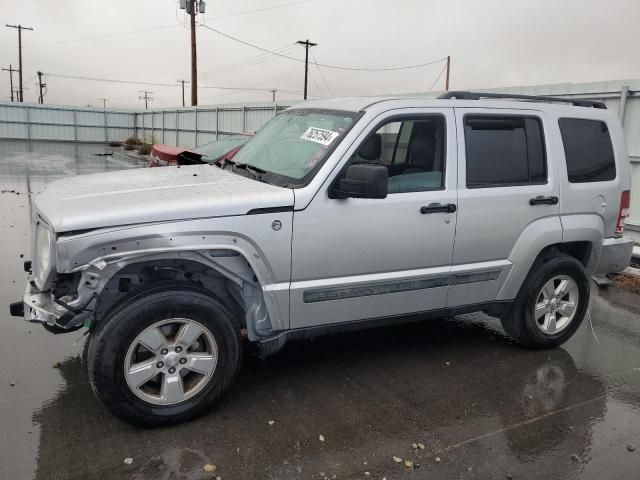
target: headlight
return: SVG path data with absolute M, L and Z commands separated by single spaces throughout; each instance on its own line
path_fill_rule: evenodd
M 41 222 L 36 223 L 35 240 L 35 246 L 33 260 L 33 271 L 35 284 L 40 290 L 44 289 L 51 272 L 53 265 L 53 233 Z

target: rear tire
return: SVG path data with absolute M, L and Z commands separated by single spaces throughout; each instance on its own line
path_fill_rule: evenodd
M 240 368 L 242 353 L 239 323 L 230 310 L 207 291 L 196 286 L 177 283 L 157 286 L 135 294 L 101 319 L 101 325 L 92 336 L 88 352 L 88 367 L 90 380 L 95 393 L 108 410 L 124 421 L 138 426 L 154 427 L 176 423 L 194 418 L 206 412 L 225 392 Z M 159 342 L 153 345 L 146 335 L 150 335 Z M 136 372 L 145 376 L 142 380 L 135 376 Z
M 507 334 L 519 345 L 533 349 L 545 349 L 557 347 L 567 341 L 579 327 L 588 309 L 590 290 L 590 285 L 581 263 L 576 258 L 560 253 L 555 255 L 546 256 L 536 261 L 520 290 L 508 314 L 501 319 L 502 325 Z

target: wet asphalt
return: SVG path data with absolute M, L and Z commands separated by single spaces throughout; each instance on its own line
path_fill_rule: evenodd
M 93 396 L 82 359 L 83 331 L 54 336 L 37 326 L 9 316 L 8 304 L 21 298 L 26 284 L 21 262 L 29 257 L 29 191 L 36 192 L 48 181 L 70 175 L 144 166 L 142 162 L 116 151 L 113 156 L 95 156 L 115 149 L 104 146 L 0 141 L 0 463 L 0 479 L 186 479 L 258 479 L 321 478 L 354 479 L 523 478 L 640 479 L 640 297 L 619 289 L 600 290 L 592 286 L 591 316 L 593 328 L 585 321 L 574 337 L 561 348 L 547 351 L 526 351 L 515 346 L 505 336 L 496 318 L 475 314 L 289 343 L 280 353 L 262 362 L 248 349 L 242 371 L 227 397 L 209 414 L 190 423 L 154 430 L 138 430 L 111 417 Z M 202 470 L 208 464 L 216 466 L 215 474 Z

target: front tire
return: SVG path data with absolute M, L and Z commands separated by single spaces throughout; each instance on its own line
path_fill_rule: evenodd
M 547 349 L 561 345 L 571 337 L 579 327 L 588 309 L 590 290 L 589 281 L 580 262 L 573 257 L 560 253 L 556 255 L 543 257 L 535 263 L 520 290 L 508 314 L 501 321 L 504 329 L 511 338 L 524 347 L 535 349 Z
M 197 417 L 207 411 L 224 393 L 239 370 L 242 354 L 239 324 L 231 312 L 207 291 L 192 285 L 177 284 L 159 286 L 136 294 L 102 319 L 100 327 L 91 342 L 88 361 L 89 376 L 95 393 L 108 410 L 124 421 L 138 426 L 155 427 L 180 422 Z

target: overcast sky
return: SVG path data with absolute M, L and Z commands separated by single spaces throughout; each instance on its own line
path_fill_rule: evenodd
M 451 90 L 563 82 L 585 82 L 640 77 L 640 63 L 636 47 L 640 25 L 640 1 L 632 0 L 207 0 L 207 13 L 198 17 L 198 22 L 245 41 L 303 60 L 304 48 L 294 42 L 308 38 L 316 44 L 311 59 L 323 64 L 347 67 L 386 68 L 427 63 L 452 55 Z M 189 30 L 185 27 L 186 17 L 175 0 L 0 0 L 0 66 L 17 68 L 17 31 L 3 24 L 23 24 L 36 30 L 23 32 L 25 101 L 37 101 L 36 70 L 48 73 L 46 103 L 102 106 L 100 98 L 107 97 L 109 107 L 141 108 L 138 89 L 152 90 L 152 108 L 181 105 L 181 91 L 176 80 L 190 77 Z M 199 90 L 199 105 L 248 101 L 270 101 L 272 88 L 278 89 L 277 100 L 301 99 L 304 63 L 267 54 L 227 38 L 201 26 L 197 29 L 200 85 L 253 88 L 265 90 L 234 91 L 205 88 Z M 313 66 L 310 70 L 310 96 L 339 96 L 413 92 L 444 89 L 443 62 L 419 68 L 386 72 L 361 72 Z M 147 86 L 61 78 L 54 75 L 65 75 L 168 84 L 177 86 Z M 0 72 L 0 99 L 9 99 L 9 74 Z

